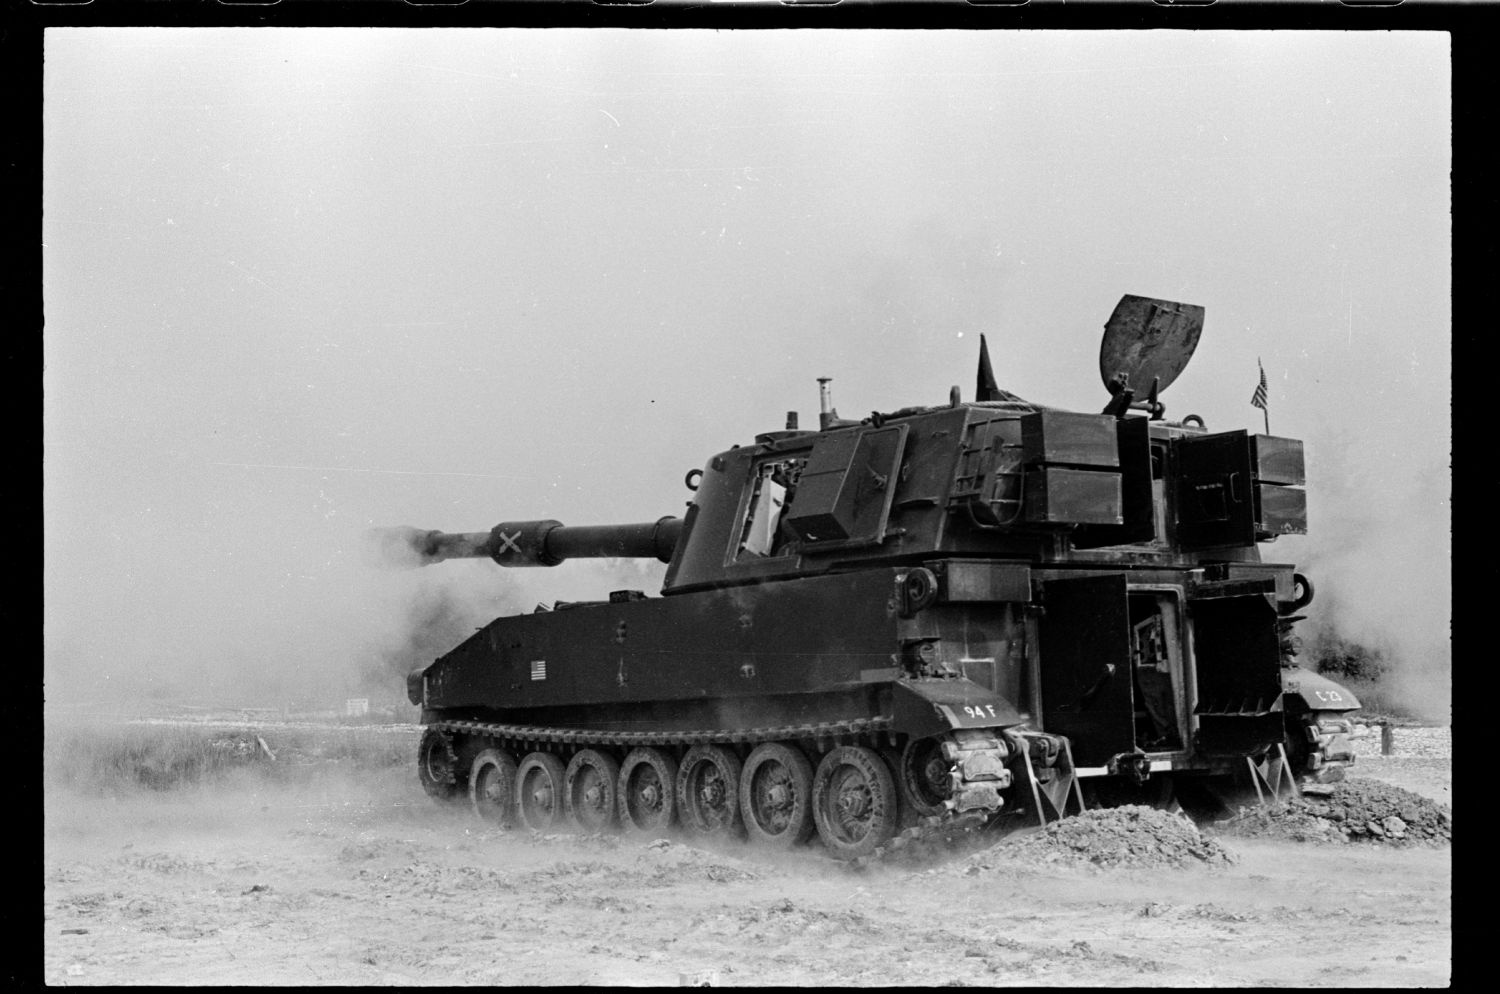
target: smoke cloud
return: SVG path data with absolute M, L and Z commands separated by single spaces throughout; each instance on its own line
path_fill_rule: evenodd
M 416 569 L 375 565 L 364 546 L 366 524 L 292 514 L 277 520 L 247 507 L 231 526 L 226 522 L 211 545 L 183 532 L 124 532 L 109 544 L 106 570 L 74 569 L 67 551 L 70 530 L 56 515 L 46 573 L 48 593 L 44 685 L 48 704 L 126 710 L 151 702 L 254 707 L 333 707 L 349 696 L 369 697 L 373 704 L 406 706 L 405 677 L 410 670 L 438 658 L 497 617 L 525 612 L 555 600 L 605 600 L 611 590 L 634 589 L 659 594 L 664 564 L 621 559 L 568 561 L 552 569 L 506 570 L 487 560 L 452 560 Z M 127 571 L 136 582 L 116 582 Z
M 1429 721 L 1451 721 L 1452 677 L 1451 474 L 1445 460 L 1446 445 L 1421 446 L 1395 466 L 1381 450 L 1384 445 L 1345 427 L 1317 433 L 1309 442 L 1309 532 L 1299 568 L 1316 584 L 1316 597 L 1306 612 L 1307 636 L 1334 635 L 1382 653 L 1389 667 L 1382 684 L 1399 702 Z M 1410 479 L 1410 487 L 1393 490 L 1383 482 L 1394 471 Z M 1278 559 L 1274 545 L 1262 553 L 1267 560 Z

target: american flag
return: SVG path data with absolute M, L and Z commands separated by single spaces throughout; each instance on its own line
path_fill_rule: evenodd
M 1258 358 L 1258 365 L 1260 368 L 1259 379 L 1259 383 L 1255 390 L 1250 403 L 1254 406 L 1261 408 L 1263 410 L 1268 410 L 1268 405 L 1267 382 L 1263 367 Z

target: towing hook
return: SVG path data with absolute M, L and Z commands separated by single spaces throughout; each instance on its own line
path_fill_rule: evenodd
M 1138 785 L 1144 785 L 1151 777 L 1150 761 L 1144 752 L 1129 752 L 1115 755 L 1109 759 L 1107 767 L 1111 775 L 1130 777 Z

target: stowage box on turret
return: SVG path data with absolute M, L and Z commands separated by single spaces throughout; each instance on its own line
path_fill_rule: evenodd
M 1083 808 L 1087 797 L 1244 777 L 1273 790 L 1282 777 L 1338 778 L 1351 758 L 1343 713 L 1358 706 L 1350 692 L 1294 665 L 1290 627 L 1313 587 L 1291 564 L 1262 562 L 1258 543 L 1305 531 L 1302 443 L 1240 430 L 1210 433 L 1196 416 L 1167 422 L 1159 396 L 1187 363 L 1203 326 L 1203 308 L 1127 295 L 1106 325 L 1100 370 L 1111 397 L 1102 414 L 1067 412 L 1028 402 L 995 387 L 983 343 L 977 397 L 843 421 L 831 407 L 825 379 L 819 430 L 775 430 L 713 456 L 686 478 L 695 495 L 684 517 L 620 526 L 567 526 L 551 520 L 505 522 L 482 534 L 383 529 L 385 548 L 409 564 L 485 556 L 504 566 L 550 566 L 575 557 L 647 557 L 668 563 L 660 597 L 616 590 L 607 599 L 498 619 L 409 677 L 410 698 L 423 708 L 419 777 L 433 796 L 468 799 L 484 817 L 546 831 L 568 820 L 588 832 L 620 827 L 747 835 L 756 844 L 790 847 L 816 835 L 835 857 L 861 858 L 913 823 L 1043 821 Z

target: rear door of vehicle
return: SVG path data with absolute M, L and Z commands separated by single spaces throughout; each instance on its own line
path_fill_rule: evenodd
M 1113 755 L 1133 749 L 1134 709 L 1130 664 L 1130 635 L 1125 575 L 1107 575 L 1049 580 L 1040 585 L 1044 612 L 1039 624 L 1039 674 L 1044 730 L 1070 737 L 1075 762 L 1081 766 L 1102 766 Z

